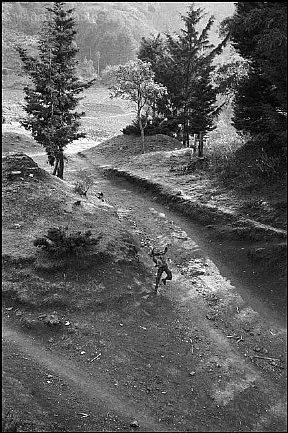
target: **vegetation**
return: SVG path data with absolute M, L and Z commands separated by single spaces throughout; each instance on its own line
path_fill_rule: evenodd
M 157 106 L 157 110 L 159 115 L 170 120 L 173 125 L 182 124 L 183 145 L 189 146 L 189 134 L 206 133 L 215 128 L 214 119 L 219 112 L 217 105 L 217 88 L 212 85 L 211 75 L 215 68 L 213 64 L 214 57 L 221 52 L 227 41 L 227 37 L 216 47 L 209 42 L 208 35 L 214 21 L 214 17 L 210 17 L 204 28 L 199 32 L 199 24 L 204 17 L 202 8 L 195 9 L 192 3 L 186 16 L 182 16 L 184 26 L 178 35 L 174 36 L 167 34 L 165 39 L 160 36 L 148 39 L 143 38 L 138 57 L 144 61 L 149 61 L 155 74 L 155 79 L 167 87 L 167 93 Z
M 27 114 L 26 118 L 22 119 L 21 124 L 32 133 L 33 138 L 45 148 L 50 165 L 54 166 L 53 174 L 63 179 L 64 167 L 64 150 L 68 143 L 85 136 L 84 132 L 79 133 L 81 113 L 76 112 L 75 109 L 80 98 L 76 96 L 84 89 L 92 85 L 93 81 L 83 83 L 77 78 L 75 69 L 77 62 L 75 57 L 78 50 L 75 46 L 75 21 L 72 15 L 73 9 L 65 10 L 63 2 L 54 2 L 53 8 L 46 8 L 50 14 L 44 23 L 38 44 L 39 56 L 37 57 L 28 54 L 26 49 L 18 46 L 18 51 L 26 72 L 30 77 L 32 84 L 24 87 L 26 104 L 24 108 Z
M 139 59 L 136 61 L 131 61 L 125 64 L 107 68 L 103 73 L 103 77 L 107 81 L 112 97 L 121 97 L 130 100 L 136 104 L 137 120 L 141 134 L 142 142 L 142 146 L 143 154 L 145 151 L 144 130 L 147 125 L 149 115 L 153 115 L 153 110 L 157 102 L 166 92 L 166 88 L 160 84 L 157 84 L 154 80 L 154 73 L 151 69 L 150 64 Z
M 233 124 L 238 131 L 250 135 L 254 143 L 265 149 L 268 155 L 283 155 L 283 149 L 286 154 L 287 132 L 286 126 L 287 116 L 287 3 L 277 2 L 237 2 L 236 11 L 232 18 L 225 19 L 222 25 L 222 31 L 228 33 L 236 51 L 242 56 L 248 66 L 247 73 L 243 75 L 235 90 L 235 97 L 233 103 Z
M 74 191 L 76 193 L 80 195 L 80 196 L 84 196 L 87 197 L 87 193 L 89 189 L 90 189 L 94 182 L 93 178 L 83 171 L 81 171 L 75 184 Z
M 39 247 L 43 249 L 51 256 L 55 258 L 71 256 L 72 255 L 79 255 L 84 251 L 82 250 L 89 246 L 98 244 L 102 236 L 100 235 L 96 238 L 91 238 L 92 234 L 90 230 L 83 233 L 80 231 L 67 234 L 68 227 L 63 228 L 61 227 L 53 227 L 48 229 L 47 235 L 34 239 L 33 244 L 34 246 Z

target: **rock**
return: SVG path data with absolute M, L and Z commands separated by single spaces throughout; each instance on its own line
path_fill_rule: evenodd
M 139 424 L 137 420 L 133 420 L 130 424 L 131 427 L 135 428 L 139 428 Z
M 189 374 L 191 376 L 193 376 L 197 373 L 195 371 L 191 371 Z

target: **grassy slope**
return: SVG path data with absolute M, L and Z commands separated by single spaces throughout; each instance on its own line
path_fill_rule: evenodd
M 8 296 L 24 302 L 29 305 L 52 305 L 54 297 L 61 304 L 73 305 L 75 300 L 71 294 L 73 290 L 73 284 L 68 287 L 49 284 L 50 276 L 46 279 L 40 272 L 45 272 L 62 275 L 66 268 L 71 270 L 76 263 L 82 272 L 91 268 L 93 273 L 98 264 L 105 267 L 106 260 L 110 267 L 112 262 L 135 258 L 136 248 L 132 236 L 124 230 L 112 209 L 100 201 L 90 204 L 82 202 L 79 207 L 74 204 L 79 198 L 65 182 L 53 177 L 37 166 L 31 158 L 20 153 L 7 156 L 3 158 L 3 201 L 2 214 L 3 258 L 4 262 L 3 277 L 3 292 Z M 91 230 L 95 238 L 100 232 L 104 235 L 97 247 L 91 247 L 84 256 L 83 261 L 79 258 L 66 260 L 51 260 L 37 252 L 32 242 L 35 237 L 46 234 L 48 227 L 68 226 L 70 231 L 84 231 Z M 12 174 L 20 170 L 22 174 Z M 20 270 L 28 264 L 28 269 Z M 28 280 L 31 290 L 27 290 Z M 78 299 L 77 289 L 74 293 Z M 25 286 L 21 283 L 25 280 Z

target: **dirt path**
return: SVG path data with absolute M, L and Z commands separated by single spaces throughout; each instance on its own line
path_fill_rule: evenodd
M 16 358 L 19 363 L 19 356 L 22 361 L 22 370 L 34 370 L 33 375 L 28 375 L 30 383 L 28 388 L 37 389 L 37 393 L 41 398 L 41 406 L 47 410 L 50 406 L 54 406 L 54 414 L 58 427 L 64 426 L 65 431 L 95 431 L 101 424 L 105 424 L 104 431 L 109 431 L 109 427 L 116 431 L 122 428 L 129 429 L 130 422 L 137 418 L 140 426 L 140 431 L 168 431 L 166 426 L 162 426 L 150 416 L 127 400 L 117 394 L 115 390 L 108 387 L 106 382 L 101 377 L 94 374 L 93 381 L 91 381 L 91 376 L 82 368 L 77 367 L 73 362 L 47 350 L 33 339 L 22 332 L 8 327 L 6 323 L 2 323 L 2 343 L 5 349 L 4 362 L 4 371 L 9 375 L 9 369 Z M 101 416 L 105 412 L 109 414 L 110 423 Z M 24 379 L 20 371 L 20 380 Z M 61 384 L 59 389 L 57 382 Z
M 164 242 L 170 244 L 169 254 L 173 279 L 166 288 L 162 287 L 159 296 L 150 298 L 149 293 L 153 285 L 152 277 L 148 286 L 144 282 L 142 296 L 135 298 L 134 306 L 117 313 L 110 313 L 111 323 L 105 323 L 105 337 L 113 339 L 112 350 L 119 362 L 106 359 L 97 366 L 108 382 L 112 374 L 122 402 L 127 400 L 131 406 L 136 403 L 152 414 L 151 418 L 158 419 L 178 431 L 286 431 L 286 400 L 285 395 L 286 373 L 285 358 L 286 338 L 285 313 L 279 302 L 278 282 L 275 276 L 265 283 L 261 270 L 252 266 L 244 253 L 249 244 L 238 242 L 229 246 L 215 241 L 209 248 L 209 234 L 199 233 L 200 228 L 159 204 L 151 194 L 138 189 L 119 179 L 107 179 L 99 169 L 76 155 L 70 159 L 66 174 L 66 180 L 72 182 L 76 171 L 82 169 L 92 170 L 95 182 L 88 199 L 96 200 L 96 192 L 102 191 L 107 202 L 114 206 L 120 219 L 140 240 L 142 247 L 141 259 L 150 267 L 151 262 L 147 254 L 149 246 Z M 113 408 L 115 396 L 105 393 L 105 397 Z
M 93 334 L 53 335 L 54 345 L 48 345 L 48 336 L 27 336 L 15 328 L 11 319 L 7 317 L 3 337 L 6 358 L 4 373 L 9 377 L 10 369 L 18 372 L 18 380 L 41 407 L 37 409 L 45 419 L 42 432 L 50 425 L 52 431 L 132 431 L 130 423 L 135 418 L 139 423 L 138 431 L 253 431 L 286 431 L 286 338 L 285 309 L 279 300 L 279 282 L 276 276 L 265 274 L 263 269 L 252 266 L 246 254 L 249 243 L 240 242 L 227 244 L 213 238 L 209 232 L 158 203 L 154 196 L 118 178 L 107 178 L 99 167 L 76 155 L 70 155 L 64 181 L 73 184 L 77 170 L 86 170 L 93 175 L 94 185 L 88 196 L 89 202 L 97 201 L 97 193 L 102 190 L 106 201 L 114 207 L 119 219 L 134 233 L 141 246 L 141 261 L 151 268 L 151 276 L 145 281 L 134 279 L 140 290 L 132 295 L 133 302 L 124 300 L 116 306 L 109 303 L 81 314 L 70 314 L 69 321 L 82 323 L 89 329 L 96 328 L 101 338 L 98 342 Z M 158 296 L 151 296 L 155 272 L 148 254 L 149 247 L 159 243 L 168 243 L 173 280 L 161 288 Z M 114 276 L 115 284 L 127 285 L 127 294 L 131 283 L 129 275 L 120 273 Z M 47 170 L 46 157 L 34 155 L 35 162 Z M 91 364 L 91 352 L 101 346 L 101 357 Z M 83 355 L 79 354 L 78 345 L 83 349 Z

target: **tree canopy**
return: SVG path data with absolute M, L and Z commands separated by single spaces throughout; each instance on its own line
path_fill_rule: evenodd
M 108 84 L 110 90 L 113 97 L 121 97 L 130 100 L 136 104 L 137 117 L 142 139 L 143 152 L 145 151 L 144 142 L 144 130 L 147 124 L 148 117 L 151 113 L 156 102 L 166 92 L 166 88 L 160 84 L 156 83 L 154 80 L 155 75 L 150 66 L 150 63 L 144 62 L 139 59 L 138 60 L 129 62 L 124 65 L 120 65 L 112 67 L 108 67 L 103 73 L 104 78 Z
M 233 123 L 237 130 L 250 134 L 254 137 L 262 136 L 262 146 L 265 144 L 270 153 L 279 153 L 286 143 L 287 97 L 287 2 L 237 2 L 236 11 L 232 17 L 224 20 L 222 27 L 229 35 L 235 50 L 249 63 L 248 72 L 238 83 L 235 94 Z

